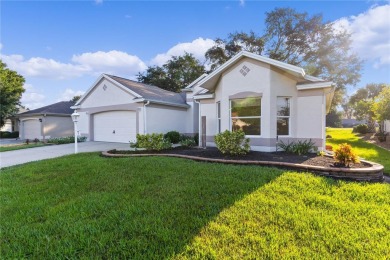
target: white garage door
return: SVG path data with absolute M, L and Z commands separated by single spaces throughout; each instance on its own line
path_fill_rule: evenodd
M 94 115 L 94 140 L 97 141 L 114 142 L 127 143 L 132 142 L 136 140 L 136 112 L 132 111 L 112 111 L 108 112 L 99 113 Z
M 24 133 L 24 138 L 32 140 L 36 138 L 40 139 L 42 138 L 41 133 L 41 122 L 38 121 L 40 120 L 25 120 L 27 121 L 23 121 Z

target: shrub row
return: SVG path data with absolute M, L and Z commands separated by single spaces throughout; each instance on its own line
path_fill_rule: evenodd
M 137 134 L 137 141 L 134 143 L 131 142 L 130 145 L 131 148 L 144 148 L 147 150 L 152 150 L 159 151 L 165 149 L 169 149 L 172 147 L 172 143 L 175 144 L 180 143 L 181 146 L 186 147 L 190 147 L 198 145 L 198 135 L 193 136 L 180 135 L 180 133 L 176 131 L 171 131 L 165 134 L 159 134 L 155 133 L 151 134 Z
M 17 131 L 12 132 L 4 131 L 0 131 L 0 138 L 18 138 L 19 136 L 19 132 Z
M 47 139 L 48 144 L 49 143 L 60 144 L 74 143 L 75 139 L 74 140 L 74 136 L 67 136 L 69 137 L 65 137 L 51 138 Z M 84 137 L 78 137 L 77 140 L 78 142 L 82 142 L 86 141 L 87 137 L 83 136 Z

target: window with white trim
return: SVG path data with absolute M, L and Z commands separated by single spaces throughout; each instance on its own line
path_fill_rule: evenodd
M 261 135 L 261 97 L 249 97 L 247 98 L 234 99 L 230 100 L 230 108 L 231 114 L 230 112 L 231 122 L 231 130 L 235 131 L 240 129 L 243 130 L 246 135 Z
M 286 97 L 277 97 L 277 135 L 280 136 L 286 136 L 290 135 L 290 99 L 292 98 Z
M 218 133 L 221 133 L 221 103 L 219 102 L 215 103 L 217 104 L 217 129 Z

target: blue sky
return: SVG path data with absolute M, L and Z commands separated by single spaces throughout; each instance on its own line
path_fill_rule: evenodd
M 136 74 L 150 65 L 161 65 L 172 55 L 180 55 L 185 51 L 193 53 L 197 58 L 202 59 L 205 51 L 212 46 L 215 37 L 225 38 L 228 33 L 238 31 L 262 33 L 265 14 L 277 7 L 290 7 L 313 14 L 322 13 L 325 21 L 332 22 L 337 21 L 335 26 L 346 28 L 352 33 L 353 49 L 365 61 L 362 79 L 358 87 L 371 82 L 381 82 L 390 83 L 390 2 L 371 1 L 193 1 L 99 1 L 1 1 L 1 25 L 0 44 L 1 58 L 10 68 L 15 70 L 26 78 L 26 92 L 23 96 L 22 103 L 31 109 L 63 100 L 68 100 L 76 94 L 81 94 L 89 88 L 101 73 L 110 73 L 134 79 Z M 356 89 L 350 88 L 349 94 Z

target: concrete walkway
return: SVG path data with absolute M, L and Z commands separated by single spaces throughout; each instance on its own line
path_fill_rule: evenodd
M 58 157 L 71 154 L 74 154 L 74 144 L 52 145 L 34 148 L 17 150 L 13 151 L 3 152 L 0 153 L 0 168 L 7 167 L 15 165 L 22 164 L 29 162 Z M 94 142 L 83 142 L 78 144 L 78 153 L 89 152 L 104 151 L 113 149 L 124 150 L 130 149 L 129 144 L 123 143 Z

